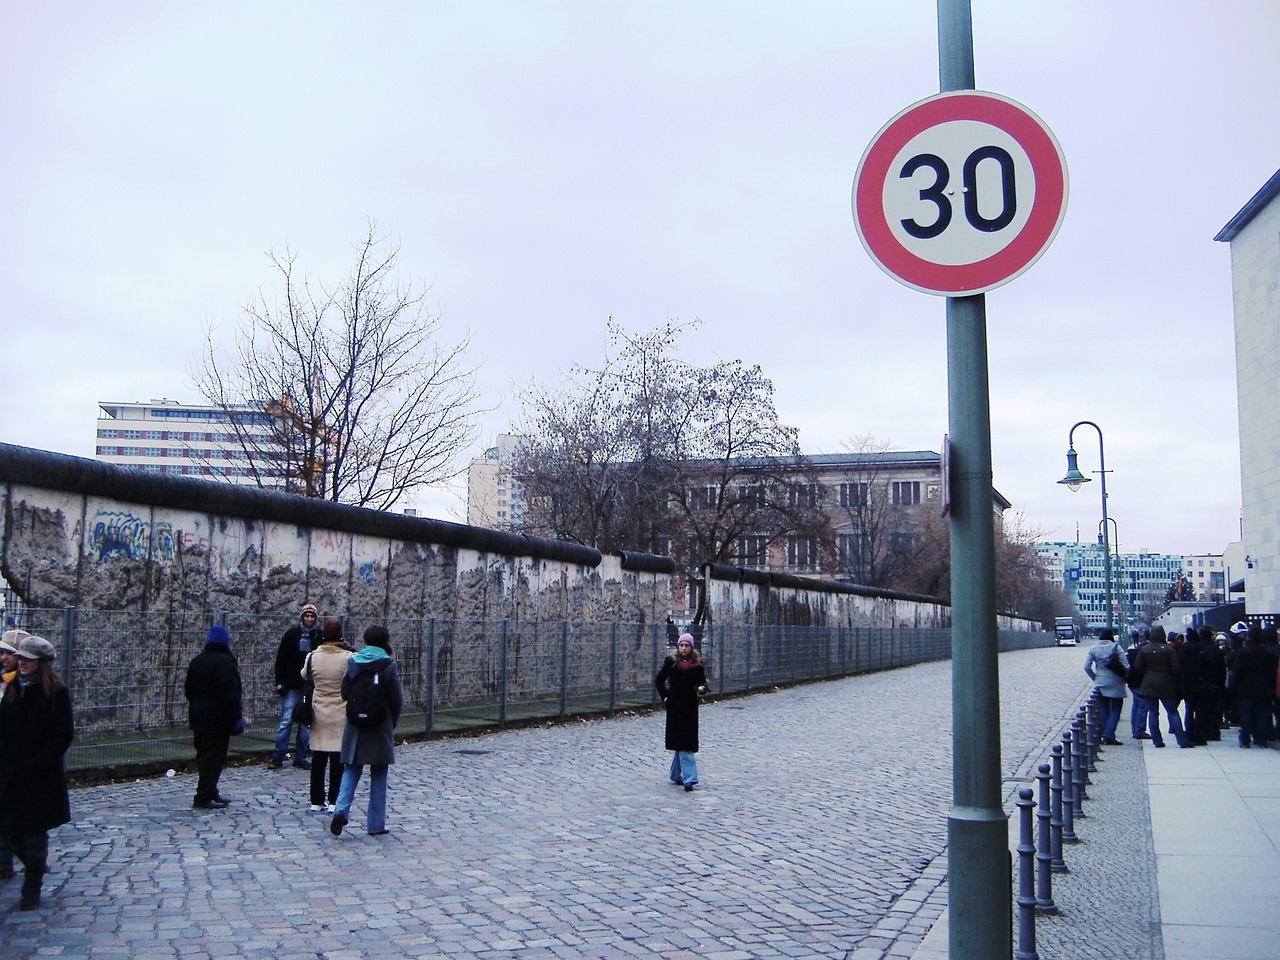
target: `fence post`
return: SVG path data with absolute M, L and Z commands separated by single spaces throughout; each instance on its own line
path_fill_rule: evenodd
M 1039 803 L 1037 812 L 1038 828 L 1038 847 L 1036 855 L 1037 879 L 1036 908 L 1039 912 L 1047 914 L 1056 914 L 1058 910 L 1052 896 L 1051 846 L 1050 773 L 1050 764 L 1044 763 L 1039 766 L 1036 778 L 1038 782 Z
M 1087 773 L 1084 768 L 1085 762 L 1085 747 L 1083 740 L 1082 724 L 1078 717 L 1073 724 L 1071 746 L 1073 761 L 1073 787 L 1074 815 L 1076 819 L 1086 818 L 1083 808 L 1083 801 L 1088 798 L 1086 789 Z
M 1018 911 L 1018 945 L 1015 960 L 1038 960 L 1035 942 L 1035 920 L 1036 898 L 1034 891 L 1034 861 L 1035 847 L 1033 841 L 1032 812 L 1034 805 L 1032 788 L 1025 787 L 1020 790 L 1016 803 L 1020 816 L 1020 841 L 1018 846 L 1019 872 L 1019 886 L 1017 899 Z
M 655 677 L 660 668 L 662 653 L 661 643 L 663 638 L 659 627 L 655 622 L 653 631 L 652 650 L 652 658 L 650 674 L 651 678 Z M 659 701 L 656 683 L 650 682 L 651 705 L 657 707 Z
M 75 651 L 74 643 L 78 613 L 77 608 L 73 606 L 65 606 L 63 610 L 62 625 L 62 649 L 63 662 L 62 666 L 63 682 L 69 689 L 73 688 L 74 658 Z
M 1051 850 L 1051 869 L 1055 872 L 1069 872 L 1063 857 L 1063 775 L 1062 761 L 1063 749 L 1060 743 L 1052 746 L 1052 776 L 1050 786 L 1051 793 L 1050 818 Z
M 500 640 L 500 662 L 499 693 L 500 697 L 498 722 L 500 726 L 505 725 L 507 717 L 507 700 L 508 696 L 507 683 L 508 677 L 507 673 L 508 667 L 508 620 L 501 620 Z
M 617 686 L 617 624 L 616 620 L 611 624 L 610 639 L 610 667 L 609 690 L 609 701 L 608 708 L 609 712 L 613 712 L 616 706 Z
M 436 694 L 435 688 L 436 668 L 436 618 L 432 617 L 427 620 L 427 638 L 426 703 L 425 713 L 426 725 L 426 733 L 429 734 L 433 731 Z
M 753 658 L 752 660 L 753 651 L 756 641 L 756 629 L 751 626 L 747 626 L 743 628 L 743 633 L 745 649 L 745 658 L 746 676 L 745 689 L 749 691 L 752 687 L 753 676 L 752 672 Z
M 560 695 L 559 716 L 562 720 L 567 716 L 568 682 L 568 630 L 569 624 L 566 619 L 561 626 L 560 651 Z
M 705 624 L 705 639 L 711 641 L 716 652 L 718 664 L 717 672 L 719 684 L 719 692 L 722 696 L 725 691 L 725 659 L 726 653 L 723 648 L 722 639 L 715 631 L 713 622 L 709 618 Z

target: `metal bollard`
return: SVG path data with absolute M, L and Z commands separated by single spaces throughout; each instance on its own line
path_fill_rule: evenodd
M 1078 843 L 1080 838 L 1074 833 L 1074 815 L 1077 804 L 1075 798 L 1073 743 L 1071 731 L 1065 731 L 1062 738 L 1063 820 L 1063 841 L 1069 843 Z
M 1083 713 L 1079 713 L 1073 723 L 1073 728 L 1076 774 L 1080 788 L 1077 792 L 1078 799 L 1083 800 L 1089 799 L 1086 788 L 1091 782 L 1088 759 L 1089 753 L 1088 739 L 1085 720 Z
M 1089 719 L 1089 727 L 1091 751 L 1091 761 L 1095 764 L 1102 751 L 1102 723 L 1103 711 L 1101 695 L 1096 688 L 1090 702 Z
M 1086 789 L 1087 773 L 1084 768 L 1085 763 L 1084 759 L 1085 751 L 1082 734 L 1077 724 L 1072 731 L 1073 789 L 1074 815 L 1077 819 L 1084 818 L 1083 801 L 1088 798 Z
M 1069 872 L 1063 857 L 1063 773 L 1062 761 L 1063 749 L 1060 744 L 1055 744 L 1052 749 L 1052 775 L 1050 783 L 1051 799 L 1050 809 L 1051 871 L 1059 873 Z
M 1037 870 L 1036 908 L 1039 913 L 1056 914 L 1058 910 L 1052 896 L 1051 850 L 1050 809 L 1050 765 L 1046 763 L 1039 766 L 1037 774 L 1039 802 L 1037 813 L 1038 826 L 1036 862 Z
M 1085 767 L 1085 784 L 1091 783 L 1092 779 L 1087 775 L 1097 771 L 1094 761 L 1096 757 L 1096 740 L 1093 736 L 1092 725 L 1088 708 L 1082 708 L 1079 712 L 1083 737 Z
M 1035 805 L 1032 788 L 1026 787 L 1021 789 L 1016 803 L 1020 817 L 1020 841 L 1018 846 L 1019 874 L 1019 887 L 1016 901 L 1018 908 L 1018 942 L 1014 960 L 1039 960 L 1035 942 L 1035 915 L 1037 902 L 1034 890 L 1034 866 L 1035 846 L 1033 840 L 1032 811 Z

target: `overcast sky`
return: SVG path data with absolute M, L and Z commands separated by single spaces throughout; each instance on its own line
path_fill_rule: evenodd
M 860 246 L 850 211 L 851 179 L 870 138 L 899 110 L 939 91 L 934 0 L 807 2 L 241 2 L 0 3 L 0 441 L 92 457 L 98 400 L 199 399 L 188 374 L 208 321 L 231 331 L 244 303 L 273 279 L 265 251 L 288 244 L 316 279 L 343 277 L 370 218 L 400 244 L 402 274 L 427 283 L 446 338 L 470 334 L 486 407 L 477 454 L 518 417 L 514 387 L 601 358 L 608 316 L 639 332 L 674 318 L 702 322 L 683 342 L 686 360 L 759 362 L 776 384 L 779 411 L 809 453 L 838 452 L 850 438 L 869 435 L 900 449 L 938 449 L 947 430 L 945 300 L 906 289 L 880 271 Z M 1053 246 L 1026 274 L 987 295 L 995 486 L 1049 539 L 1094 538 L 1101 513 L 1096 481 L 1074 495 L 1061 486 L 1069 427 L 1093 419 L 1105 433 L 1109 502 L 1123 551 L 1218 552 L 1239 536 L 1240 489 L 1229 249 L 1211 238 L 1280 166 L 1280 4 L 1272 0 L 972 0 L 977 86 L 1021 101 L 1045 121 L 1061 143 L 1071 177 L 1068 214 Z M 1086 426 L 1075 433 L 1082 471 L 1098 469 L 1098 437 Z M 419 504 L 437 517 L 464 519 L 460 498 L 437 493 Z

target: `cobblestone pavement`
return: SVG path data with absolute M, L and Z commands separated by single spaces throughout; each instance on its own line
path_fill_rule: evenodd
M 362 828 L 366 778 L 343 837 L 330 836 L 327 816 L 307 812 L 307 773 L 254 766 L 228 770 L 221 790 L 236 801 L 227 811 L 191 810 L 194 775 L 79 789 L 72 796 L 74 823 L 54 833 L 44 907 L 32 913 L 16 912 L 17 882 L 0 888 L 0 940 L 5 958 L 247 958 L 353 960 L 392 958 L 691 958 L 908 957 L 945 906 L 945 836 L 950 793 L 950 663 L 943 662 L 710 703 L 703 707 L 699 789 L 689 794 L 667 781 L 661 714 L 626 716 L 401 746 L 391 773 L 387 836 L 369 837 Z M 1002 750 L 1010 797 L 1039 762 L 1089 688 L 1077 650 L 1042 649 L 1001 655 Z M 1129 846 L 1119 860 L 1141 855 Z

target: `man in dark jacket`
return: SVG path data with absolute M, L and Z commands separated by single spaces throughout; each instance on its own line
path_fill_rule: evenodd
M 1250 625 L 1243 646 L 1236 652 L 1232 668 L 1232 684 L 1240 716 L 1238 738 L 1240 747 L 1247 748 L 1254 744 L 1265 747 L 1269 745 L 1269 724 L 1265 715 L 1275 683 L 1276 668 L 1261 643 L 1261 632 L 1256 625 Z
M 286 758 L 295 708 L 303 696 L 304 681 L 302 673 L 307 655 L 321 643 L 321 633 L 318 623 L 318 609 L 308 601 L 301 606 L 300 621 L 285 632 L 278 647 L 274 668 L 276 694 L 280 699 L 280 719 L 276 730 L 273 754 L 268 763 L 270 769 L 280 769 Z M 310 731 L 308 727 L 298 724 L 293 762 L 294 766 L 309 770 Z
M 1184 707 L 1184 728 L 1186 736 L 1196 745 L 1206 745 L 1208 740 L 1208 705 L 1210 701 L 1210 682 L 1211 665 L 1208 658 L 1208 649 L 1196 628 L 1192 627 L 1187 630 L 1185 641 L 1178 650 L 1180 686 Z
M 227 759 L 230 737 L 243 731 L 241 680 L 236 659 L 229 649 L 229 634 L 225 627 L 215 624 L 209 630 L 205 647 L 189 664 L 184 689 L 189 705 L 189 724 L 193 731 L 198 777 L 197 787 L 193 802 L 193 808 L 216 809 L 226 808 L 229 802 L 218 793 L 218 781 Z

